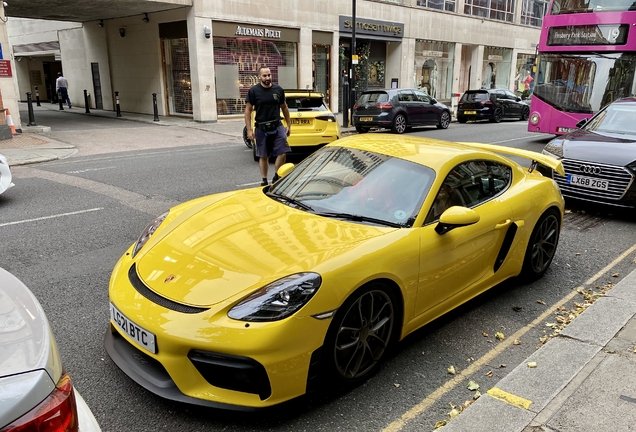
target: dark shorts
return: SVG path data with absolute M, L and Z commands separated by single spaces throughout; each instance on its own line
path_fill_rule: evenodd
M 287 142 L 286 128 L 281 124 L 277 129 L 277 133 L 275 134 L 268 133 L 266 137 L 264 132 L 257 128 L 255 129 L 256 151 L 256 157 L 265 158 L 271 156 L 277 157 L 278 156 L 291 151 L 291 150 Z

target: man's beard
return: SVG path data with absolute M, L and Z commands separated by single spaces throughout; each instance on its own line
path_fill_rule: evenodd
M 267 80 L 265 80 L 261 79 L 261 82 L 263 86 L 268 87 L 269 87 L 272 83 L 271 79 Z

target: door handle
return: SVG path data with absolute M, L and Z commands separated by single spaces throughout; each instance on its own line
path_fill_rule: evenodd
M 512 221 L 511 219 L 507 219 L 503 222 L 499 223 L 495 225 L 495 229 L 500 229 L 504 228 L 508 226 L 512 223 Z

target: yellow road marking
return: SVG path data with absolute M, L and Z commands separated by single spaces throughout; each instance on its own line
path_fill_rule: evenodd
M 383 432 L 396 432 L 402 429 L 407 422 L 415 418 L 443 396 L 465 380 L 483 366 L 487 364 L 509 347 L 516 339 L 520 339 L 524 334 L 538 325 L 554 312 L 557 306 L 568 302 L 578 294 L 577 290 L 592 284 L 631 253 L 636 250 L 636 244 L 623 253 L 580 286 L 575 289 L 548 309 L 529 324 L 525 326 L 503 341 L 482 357 L 474 362 L 460 373 L 427 396 L 423 400 L 406 412 L 399 418 L 391 423 L 383 429 Z
M 533 402 L 523 398 L 507 392 L 495 387 L 493 387 L 486 393 L 494 398 L 512 405 L 517 407 L 522 408 L 527 410 Z

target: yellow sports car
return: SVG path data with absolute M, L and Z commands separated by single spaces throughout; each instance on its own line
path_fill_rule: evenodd
M 351 136 L 320 149 L 298 165 L 286 164 L 279 168 L 281 179 L 272 185 L 202 197 L 177 206 L 155 219 L 116 264 L 109 285 L 110 323 L 104 342 L 111 359 L 134 381 L 162 397 L 198 405 L 250 409 L 275 405 L 313 390 L 321 381 L 353 385 L 371 376 L 390 347 L 415 330 L 506 279 L 524 273 L 529 279 L 541 276 L 548 268 L 556 252 L 565 203 L 554 181 L 535 170 L 538 163 L 563 173 L 562 164 L 552 157 L 533 152 L 486 144 L 452 143 L 424 138 L 376 134 Z M 525 168 L 499 153 L 531 159 L 530 168 Z
M 327 144 L 339 139 L 341 135 L 340 127 L 335 116 L 325 104 L 322 94 L 311 90 L 285 90 L 286 100 L 292 124 L 291 133 L 287 141 L 293 152 L 298 153 L 310 153 Z M 247 130 L 244 126 L 243 137 L 246 146 L 253 149 L 253 157 L 255 161 L 259 159 L 256 155 L 255 149 L 247 137 Z M 281 112 L 281 121 L 286 127 L 286 123 Z M 254 121 L 255 111 L 252 111 L 252 118 Z

